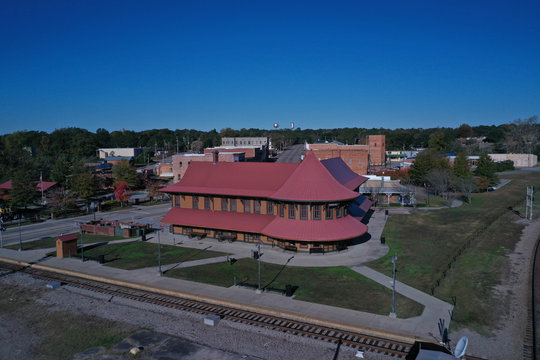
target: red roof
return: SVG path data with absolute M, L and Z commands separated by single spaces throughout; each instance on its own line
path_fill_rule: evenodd
M 279 190 L 272 194 L 272 199 L 295 201 L 330 201 L 349 200 L 358 197 L 358 193 L 347 188 L 340 183 L 336 179 L 315 156 L 312 151 L 308 151 L 303 161 L 297 165 L 296 169 Z
M 0 184 L 0 189 L 12 190 L 12 180 L 8 180 L 8 181 L 2 184 Z M 51 187 L 57 184 L 56 182 L 51 182 L 43 181 L 43 190 L 46 191 Z M 41 182 L 37 181 L 33 181 L 36 185 L 36 189 L 37 191 L 41 191 Z
M 333 241 L 354 238 L 362 235 L 367 232 L 367 226 L 350 216 L 335 220 L 307 221 L 291 220 L 270 215 L 253 214 L 230 212 L 198 210 L 183 208 L 172 208 L 161 221 L 165 223 L 204 228 L 209 228 L 230 231 L 257 233 L 263 234 L 275 238 L 292 240 L 315 241 Z
M 189 166 L 184 176 L 180 182 L 160 190 L 167 192 L 176 192 L 206 194 L 239 196 L 258 197 L 269 197 L 281 186 L 297 167 L 297 164 L 283 163 L 239 162 L 230 163 L 228 162 L 219 162 L 215 164 L 208 162 L 192 162 Z
M 57 237 L 57 239 L 61 241 L 61 242 L 65 242 L 70 241 L 77 240 L 78 238 L 76 234 L 65 234 L 67 235 L 62 235 Z
M 206 228 L 220 229 L 232 231 L 262 233 L 263 229 L 274 219 L 274 215 L 267 215 L 244 213 L 217 211 L 200 210 L 183 208 L 172 208 L 165 216 L 162 221 L 163 223 Z
M 347 216 L 340 219 L 333 220 L 305 221 L 292 220 L 280 217 L 276 217 L 263 231 L 265 235 L 275 238 L 291 240 L 312 241 L 333 241 L 349 239 L 359 237 L 367 232 L 367 226 L 351 216 Z

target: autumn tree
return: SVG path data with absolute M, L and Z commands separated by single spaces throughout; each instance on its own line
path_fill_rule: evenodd
M 72 191 L 80 198 L 85 200 L 86 204 L 86 209 L 88 213 L 89 208 L 88 204 L 90 200 L 96 193 L 96 180 L 94 176 L 89 169 L 85 167 L 81 162 L 74 167 Z
M 25 208 L 28 206 L 33 204 L 40 196 L 37 186 L 37 180 L 39 177 L 37 171 L 33 168 L 29 162 L 26 162 L 15 171 L 12 180 L 12 189 L 10 194 L 12 206 L 17 207 Z
M 456 136 L 459 138 L 467 138 L 472 137 L 474 132 L 472 127 L 470 125 L 466 124 L 461 124 L 456 130 Z

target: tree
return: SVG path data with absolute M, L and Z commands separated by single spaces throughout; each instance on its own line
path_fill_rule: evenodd
M 471 176 L 471 172 L 470 167 L 468 161 L 467 155 L 463 151 L 459 153 L 458 153 L 457 157 L 456 157 L 454 162 L 453 171 L 454 177 L 459 178 L 466 178 Z
M 113 166 L 113 176 L 116 183 L 125 182 L 132 187 L 137 185 L 138 175 L 135 168 L 131 166 L 128 160 L 121 160 L 117 164 Z
M 52 180 L 58 183 L 63 186 L 65 186 L 68 178 L 71 173 L 70 168 L 70 164 L 65 154 L 60 154 L 56 160 L 51 170 L 50 177 L 51 175 Z
M 124 181 L 120 181 L 116 183 L 115 192 L 114 190 L 115 195 L 115 199 L 121 203 L 121 207 L 122 206 L 129 201 L 129 196 L 127 191 L 128 187 L 128 183 Z
M 448 169 L 440 168 L 436 168 L 438 169 L 433 169 L 427 174 L 426 179 L 435 189 L 439 195 L 443 195 L 444 198 L 447 199 L 447 193 L 450 188 L 452 181 L 452 172 Z
M 426 177 L 429 172 L 433 169 L 438 168 L 449 168 L 447 160 L 436 151 L 432 149 L 426 149 L 418 154 L 409 172 L 410 176 L 414 183 L 418 185 L 422 185 L 426 181 Z
M 531 154 L 538 144 L 538 135 L 540 132 L 537 116 L 533 116 L 527 119 L 517 119 L 512 122 L 513 129 L 512 133 L 513 143 L 513 151 L 520 153 L 524 153 Z
M 472 175 L 471 175 L 467 177 L 460 177 L 455 180 L 456 182 L 456 187 L 466 196 L 468 204 L 469 203 L 470 204 L 472 200 L 472 193 L 476 190 L 477 186 L 477 183 Z
M 86 200 L 86 205 L 87 213 L 89 210 L 88 203 L 91 197 L 95 196 L 96 190 L 96 183 L 94 175 L 87 169 L 83 167 L 81 170 L 78 166 L 77 171 L 73 176 L 73 183 L 72 190 L 77 194 L 79 198 Z
M 28 162 L 26 164 L 15 171 L 12 181 L 11 200 L 12 206 L 25 208 L 28 206 L 33 204 L 40 196 L 40 192 L 38 191 L 36 179 L 38 178 L 37 173 Z
M 438 130 L 430 135 L 429 140 L 429 148 L 433 149 L 437 151 L 445 151 L 449 144 L 449 142 L 446 135 L 444 131 L 440 130 Z
M 468 138 L 473 136 L 473 130 L 471 126 L 467 124 L 461 124 L 456 130 L 456 136 L 460 138 Z
M 491 158 L 485 153 L 480 155 L 477 167 L 474 173 L 479 177 L 483 177 L 489 180 L 489 185 L 494 185 L 498 184 L 498 178 L 496 174 L 496 169 L 495 164 Z

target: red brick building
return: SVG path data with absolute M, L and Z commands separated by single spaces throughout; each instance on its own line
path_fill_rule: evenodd
M 260 242 L 293 251 L 316 252 L 336 251 L 344 248 L 354 239 L 366 233 L 368 227 L 359 221 L 371 203 L 355 190 L 367 179 L 354 173 L 338 158 L 320 162 L 312 152 L 308 152 L 302 163 L 269 163 L 247 162 L 229 163 L 215 162 L 196 162 L 191 164 L 180 182 L 160 190 L 173 195 L 173 207 L 161 221 L 170 224 L 174 233 L 192 236 L 206 236 L 228 241 Z
M 385 135 L 371 135 L 367 137 L 367 145 L 345 145 L 332 143 L 316 144 L 309 144 L 309 150 L 313 151 L 316 157 L 320 160 L 335 158 L 341 158 L 356 174 L 367 174 L 370 166 L 381 166 L 385 164 Z
M 171 170 L 173 175 L 173 182 L 179 182 L 184 176 L 189 166 L 193 162 L 236 162 L 245 161 L 245 153 L 241 151 L 226 152 L 218 151 L 206 151 L 210 149 L 205 149 L 205 154 L 181 154 L 172 156 Z

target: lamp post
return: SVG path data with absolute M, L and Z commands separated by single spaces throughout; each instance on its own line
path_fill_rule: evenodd
M 394 254 L 393 258 L 392 256 L 393 270 L 393 274 L 392 293 L 392 310 L 390 316 L 392 317 L 396 317 L 395 306 L 395 290 L 396 274 L 396 270 L 397 254 Z
M 22 243 L 21 226 L 21 216 L 23 215 L 19 214 L 18 231 L 19 229 L 19 247 L 18 251 L 22 251 Z
M 159 228 L 157 229 L 158 241 L 158 272 L 159 276 L 162 276 L 161 260 L 160 247 L 160 234 L 161 228 Z
M 84 232 L 82 228 L 82 223 L 78 224 L 80 225 L 81 241 L 81 259 L 83 263 L 85 261 L 84 256 Z
M 260 249 L 260 241 L 259 239 L 258 248 L 258 291 L 261 292 L 261 264 L 260 260 L 261 256 Z
M 3 248 L 3 233 L 6 229 L 3 224 L 3 220 L 1 216 L 0 217 L 0 248 Z

